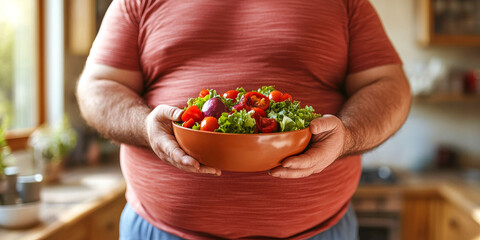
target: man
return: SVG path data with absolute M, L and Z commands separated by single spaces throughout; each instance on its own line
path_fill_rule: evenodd
M 121 143 L 121 167 L 127 183 L 127 205 L 122 216 L 120 233 L 122 239 L 210 239 L 214 238 L 245 239 L 273 238 L 284 239 L 356 239 L 356 221 L 350 205 L 350 199 L 356 189 L 361 171 L 360 154 L 377 146 L 397 131 L 407 117 L 410 103 L 409 86 L 401 67 L 401 62 L 389 41 L 373 8 L 367 0 L 326 0 L 304 1 L 295 0 L 191 1 L 160 0 L 156 1 L 114 0 L 105 17 L 78 85 L 78 97 L 81 110 L 87 122 L 108 138 Z M 328 114 L 311 122 L 312 140 L 307 152 L 284 160 L 281 166 L 267 172 L 247 173 L 231 173 L 200 164 L 179 147 L 172 133 L 171 120 L 179 120 L 187 99 L 196 96 L 201 89 L 210 88 L 222 92 L 239 87 L 254 89 L 264 85 L 274 85 L 279 91 L 287 91 L 304 105 L 312 105 L 317 113 Z

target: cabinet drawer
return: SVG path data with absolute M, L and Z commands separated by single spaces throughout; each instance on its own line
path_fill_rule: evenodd
M 455 207 L 449 204 L 445 204 L 444 211 L 444 219 L 443 223 L 444 235 L 444 239 L 448 239 L 469 240 L 476 239 L 480 238 L 480 225 L 474 221 L 472 217 L 467 214 L 462 212 Z
M 60 231 L 56 232 L 51 236 L 46 239 L 50 240 L 66 240 L 64 239 L 73 240 L 87 240 L 88 238 L 88 222 L 84 220 L 82 220 L 75 223 L 74 223 L 67 227 L 62 228 Z
M 122 211 L 126 203 L 125 197 L 121 197 L 116 199 L 112 202 L 94 213 L 87 219 L 91 220 L 89 222 L 90 229 L 89 230 L 89 240 L 108 240 L 110 239 L 115 240 L 119 238 L 119 222 Z

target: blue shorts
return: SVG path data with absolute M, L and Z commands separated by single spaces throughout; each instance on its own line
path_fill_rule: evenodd
M 181 238 L 172 234 L 168 233 L 157 228 L 152 225 L 136 213 L 128 203 L 127 203 L 122 213 L 120 223 L 120 240 L 181 240 Z M 311 240 L 354 240 L 358 239 L 358 227 L 355 214 L 351 205 L 350 205 L 346 213 L 338 223 L 325 231 L 309 239 Z

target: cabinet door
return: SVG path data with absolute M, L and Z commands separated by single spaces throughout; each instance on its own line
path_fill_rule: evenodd
M 68 226 L 63 227 L 57 232 L 56 232 L 45 239 L 52 240 L 66 240 L 64 239 L 73 240 L 87 240 L 88 238 L 88 222 L 84 220 L 80 220 L 80 221 L 73 223 L 72 223 Z
M 443 200 L 434 194 L 420 194 L 418 195 L 407 195 L 404 200 L 404 209 L 402 219 L 402 240 L 440 240 L 444 239 L 439 232 L 443 211 L 442 213 Z
M 119 240 L 119 224 L 121 213 L 126 203 L 126 199 L 122 196 L 114 200 L 108 204 L 104 207 L 98 210 L 89 217 L 89 222 L 90 226 L 89 231 L 89 240 L 107 240 L 112 239 Z
M 474 221 L 472 217 L 450 204 L 444 204 L 444 217 L 442 223 L 442 227 L 444 239 L 470 240 L 475 239 L 480 239 L 480 225 Z

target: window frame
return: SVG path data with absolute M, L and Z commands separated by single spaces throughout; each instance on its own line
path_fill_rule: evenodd
M 37 6 L 37 52 L 37 81 L 38 85 L 37 92 L 37 126 L 32 128 L 21 129 L 15 130 L 7 130 L 5 133 L 5 137 L 10 148 L 14 151 L 25 149 L 28 147 L 28 140 L 32 132 L 39 126 L 45 123 L 46 119 L 45 88 L 45 23 L 45 0 L 36 0 Z

